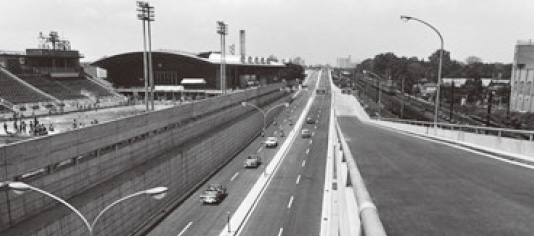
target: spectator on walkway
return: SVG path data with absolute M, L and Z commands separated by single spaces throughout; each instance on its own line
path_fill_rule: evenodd
M 53 132 L 54 130 L 53 124 L 51 122 L 49 125 L 49 131 Z
M 17 121 L 15 120 L 13 125 L 14 127 L 15 133 L 19 133 L 18 128 Z
M 8 129 L 7 131 L 8 126 L 6 122 L 4 122 L 4 130 L 6 134 L 9 134 Z
M 74 119 L 73 126 L 74 129 L 78 128 L 77 127 L 77 123 L 76 119 Z
M 24 133 L 25 135 L 26 131 L 26 124 L 24 120 L 21 120 L 21 126 L 20 124 L 22 133 Z
M 32 121 L 30 121 L 29 128 L 29 130 L 30 128 L 29 133 L 33 135 L 34 133 L 34 125 Z

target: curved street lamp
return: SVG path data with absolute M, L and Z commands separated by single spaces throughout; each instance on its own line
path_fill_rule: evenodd
M 146 194 L 152 197 L 157 200 L 162 199 L 166 194 L 169 188 L 165 187 L 157 187 L 146 190 L 140 191 L 129 195 L 115 201 L 102 210 L 95 218 L 92 223 L 88 223 L 90 222 L 83 216 L 83 214 L 70 204 L 64 200 L 50 193 L 22 182 L 5 182 L 0 184 L 0 186 L 7 186 L 8 189 L 12 189 L 16 194 L 21 194 L 29 190 L 35 191 L 45 195 L 58 201 L 69 208 L 79 216 L 87 227 L 89 231 L 90 236 L 93 236 L 94 227 L 99 218 L 109 209 L 119 203 L 123 201 L 131 198 L 137 196 Z
M 266 132 L 267 124 L 267 116 L 269 112 L 280 106 L 284 106 L 288 108 L 289 104 L 288 102 L 279 104 L 270 108 L 266 111 L 251 103 L 247 102 L 243 102 L 240 104 L 244 107 L 249 106 L 251 106 L 255 108 L 261 112 L 263 116 L 263 124 L 264 122 L 263 129 L 263 134 L 267 133 Z
M 417 18 L 409 16 L 405 16 L 401 15 L 400 18 L 405 21 L 414 20 L 424 24 L 434 30 L 438 35 L 440 39 L 441 43 L 440 56 L 439 61 L 438 74 L 437 89 L 436 87 L 437 92 L 435 102 L 434 126 L 434 130 L 435 129 L 437 128 L 438 112 L 439 108 L 440 92 L 441 79 L 442 69 L 442 59 L 443 55 L 444 41 L 442 36 L 438 30 L 433 26 L 426 22 Z
M 266 111 L 251 103 L 247 102 L 243 102 L 240 104 L 244 107 L 249 106 L 251 106 L 258 110 L 262 113 L 263 117 L 263 123 L 264 123 L 262 131 L 263 135 L 267 134 L 266 133 L 267 123 L 267 117 L 268 113 L 278 107 L 283 106 L 288 107 L 289 105 L 289 103 L 288 102 L 279 104 L 270 108 Z M 264 171 L 264 175 L 267 175 L 266 168 L 265 166 Z
M 366 75 L 372 75 L 378 79 L 379 94 L 378 99 L 378 118 L 380 121 L 381 115 L 381 96 L 382 92 L 381 85 L 381 80 L 382 80 L 380 76 L 379 76 L 375 73 L 370 71 L 364 70 L 363 69 L 363 73 Z

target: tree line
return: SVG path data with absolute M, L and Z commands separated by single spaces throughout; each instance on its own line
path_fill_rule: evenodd
M 398 85 L 403 78 L 405 85 L 405 92 L 412 93 L 411 89 L 415 83 L 437 82 L 440 50 L 437 50 L 427 58 L 427 60 L 414 57 L 397 57 L 394 53 L 390 52 L 379 54 L 372 58 L 368 58 L 357 65 L 356 72 L 363 72 L 363 70 L 369 70 L 379 75 L 383 78 L 391 79 Z M 443 50 L 442 69 L 442 78 L 462 78 L 473 79 L 465 84 L 471 87 L 481 84 L 480 78 L 507 79 L 511 79 L 512 64 L 496 63 L 484 63 L 481 58 L 475 56 L 471 56 L 462 61 L 452 60 L 449 51 Z

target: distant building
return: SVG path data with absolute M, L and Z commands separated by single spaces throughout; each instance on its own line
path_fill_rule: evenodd
M 295 64 L 302 65 L 300 66 L 305 66 L 305 60 L 300 57 L 297 57 L 295 58 L 291 61 Z
M 442 84 L 445 85 L 450 85 L 453 81 L 455 86 L 456 87 L 462 87 L 469 80 L 475 80 L 471 78 L 443 78 L 442 80 Z M 491 85 L 500 84 L 509 84 L 511 80 L 503 79 L 481 78 L 482 84 L 483 87 L 487 87 Z
M 340 68 L 352 68 L 356 67 L 356 63 L 354 63 L 351 61 L 351 57 L 350 55 L 346 58 L 337 58 L 337 67 Z
M 96 67 L 91 65 L 91 63 L 85 62 L 80 62 L 80 64 L 82 67 L 85 73 L 89 74 L 90 75 L 94 78 L 98 78 L 105 79 L 107 76 L 107 71 L 101 68 Z
M 512 68 L 511 79 L 510 111 L 523 112 L 534 112 L 534 90 L 533 86 L 534 76 L 534 41 L 530 40 L 528 41 L 518 41 L 515 50 L 514 60 Z

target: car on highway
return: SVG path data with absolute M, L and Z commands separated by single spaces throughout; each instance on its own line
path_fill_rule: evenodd
M 307 129 L 303 129 L 301 132 L 301 137 L 304 138 L 310 138 L 311 136 L 311 132 Z
M 257 155 L 250 154 L 245 160 L 244 165 L 245 168 L 255 168 L 259 167 L 260 164 L 261 166 L 261 158 Z
M 221 184 L 210 184 L 204 192 L 200 197 L 201 201 L 205 204 L 216 204 L 222 202 L 222 201 L 227 194 L 226 192 L 226 188 Z
M 277 138 L 275 137 L 267 137 L 265 141 L 264 142 L 265 146 L 268 148 L 273 148 L 277 146 L 278 145 Z
M 309 116 L 306 120 L 306 123 L 309 124 L 315 124 L 316 121 L 314 121 L 316 120 L 310 117 Z

